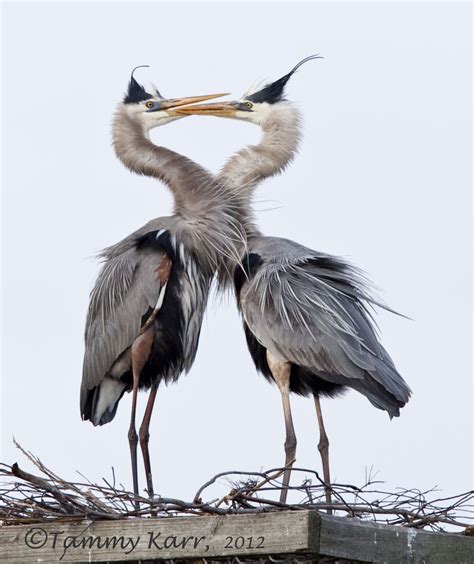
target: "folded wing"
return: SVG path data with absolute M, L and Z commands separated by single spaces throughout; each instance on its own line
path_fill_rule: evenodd
M 410 389 L 397 371 L 392 360 L 379 341 L 369 308 L 373 305 L 380 305 L 371 298 L 364 275 L 342 260 L 331 256 L 315 253 L 314 256 L 283 265 L 270 262 L 257 272 L 245 286 L 241 296 L 242 307 L 246 323 L 259 342 L 274 354 L 308 370 L 329 382 L 351 387 L 366 395 L 373 404 L 388 411 L 391 416 L 398 415 L 400 409 L 409 399 Z

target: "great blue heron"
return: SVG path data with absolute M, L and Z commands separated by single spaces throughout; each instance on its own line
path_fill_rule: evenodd
M 118 106 L 113 122 L 113 143 L 117 156 L 132 171 L 158 178 L 173 192 L 175 203 L 174 215 L 153 220 L 118 243 L 104 250 L 101 255 L 105 262 L 91 293 L 85 333 L 85 351 L 80 404 L 82 417 L 96 425 L 104 425 L 114 418 L 119 402 L 125 391 L 133 392 L 129 434 L 134 493 L 138 495 L 136 413 L 137 389 L 151 389 L 139 435 L 143 455 L 149 496 L 154 494 L 148 446 L 150 420 L 159 382 L 175 382 L 180 374 L 189 370 L 195 358 L 203 316 L 212 279 L 224 256 L 238 261 L 243 234 L 231 199 L 223 200 L 216 196 L 213 177 L 204 169 L 182 155 L 152 143 L 148 134 L 150 129 L 183 117 L 176 113 L 176 107 L 217 97 L 223 94 L 173 99 L 166 99 L 153 87 L 146 89 L 135 80 L 132 74 L 125 98 Z
M 259 231 L 247 229 L 248 250 L 242 261 L 244 268 L 237 266 L 235 270 L 235 287 L 238 305 L 242 315 L 248 347 L 257 369 L 269 380 L 276 383 L 281 393 L 286 427 L 285 466 L 289 468 L 296 453 L 296 441 L 288 392 L 314 397 L 320 433 L 319 449 L 322 457 L 324 482 L 330 484 L 328 441 L 323 422 L 319 396 L 336 396 L 348 387 L 365 395 L 374 406 L 387 411 L 391 417 L 399 415 L 399 409 L 408 401 L 411 391 L 377 337 L 369 307 L 376 305 L 386 308 L 371 297 L 370 286 L 364 274 L 341 258 L 322 253 L 286 239 L 263 236 Z M 248 194 L 261 179 L 280 173 L 294 157 L 300 137 L 300 114 L 293 104 L 284 99 L 284 88 L 296 70 L 315 55 L 304 59 L 283 77 L 255 92 L 245 94 L 239 101 L 191 106 L 177 111 L 183 114 L 211 115 L 248 121 L 260 125 L 263 135 L 259 145 L 246 147 L 230 159 L 217 178 L 220 183 Z M 285 503 L 290 474 L 289 469 L 284 474 L 281 501 Z M 326 498 L 330 502 L 330 493 L 326 488 Z

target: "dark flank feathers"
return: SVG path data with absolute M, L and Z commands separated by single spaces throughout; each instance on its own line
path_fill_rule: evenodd
M 162 230 L 162 232 L 155 231 L 149 232 L 144 235 L 139 237 L 136 241 L 136 248 L 140 250 L 147 248 L 155 250 L 160 253 L 164 251 L 174 264 L 179 262 L 179 258 L 171 241 L 171 237 L 170 232 L 166 230 Z
M 136 245 L 138 249 L 150 248 L 160 252 L 165 252 L 172 261 L 172 265 L 162 306 L 159 315 L 155 318 L 156 335 L 150 356 L 140 375 L 140 388 L 148 389 L 155 383 L 163 378 L 166 382 L 170 377 L 174 381 L 184 368 L 184 358 L 182 336 L 184 324 L 183 320 L 181 288 L 180 279 L 183 267 L 171 241 L 171 237 L 169 231 L 158 232 L 154 231 L 146 234 L 138 239 Z M 132 388 L 132 372 L 128 371 L 120 378 Z M 153 311 L 152 307 L 144 313 L 142 318 L 145 322 Z
M 301 61 L 288 73 L 274 82 L 267 85 L 262 89 L 246 97 L 247 100 L 257 103 L 265 102 L 269 104 L 274 104 L 285 99 L 283 97 L 284 93 L 284 89 L 288 81 L 298 68 L 311 59 L 323 58 L 318 55 L 313 55 L 308 57 L 307 57 Z
M 240 264 L 235 268 L 234 275 L 234 284 L 237 297 L 240 293 L 240 291 L 245 281 L 249 278 L 251 278 L 263 262 L 261 258 L 258 254 L 254 253 L 250 253 L 245 255 L 242 259 Z
M 244 320 L 243 325 L 248 348 L 255 365 L 258 371 L 264 375 L 267 380 L 272 381 L 273 379 L 270 368 L 269 369 L 266 353 L 266 348 L 258 342 L 258 341 L 247 325 Z
M 184 325 L 183 318 L 181 288 L 179 281 L 179 275 L 173 265 L 170 275 L 164 301 L 159 315 L 155 321 L 157 331 L 150 356 L 140 375 L 140 388 L 149 389 L 151 385 L 164 379 L 166 382 L 175 381 L 184 368 L 184 357 L 182 337 Z M 123 375 L 122 379 L 132 386 L 132 374 L 131 370 Z

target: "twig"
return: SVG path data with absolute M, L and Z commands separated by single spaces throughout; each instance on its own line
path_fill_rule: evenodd
M 198 489 L 192 503 L 175 498 L 156 497 L 151 500 L 126 491 L 123 485 L 118 486 L 113 468 L 111 482 L 104 477 L 100 486 L 80 474 L 82 482 L 70 482 L 61 478 L 44 465 L 40 459 L 17 445 L 23 454 L 40 472 L 39 476 L 23 471 L 16 463 L 12 466 L 0 463 L 0 475 L 5 481 L 0 486 L 0 518 L 6 524 L 36 523 L 51 520 L 72 522 L 87 519 L 115 519 L 186 515 L 200 516 L 205 515 L 255 514 L 272 511 L 331 510 L 335 513 L 372 521 L 419 529 L 424 528 L 440 531 L 445 527 L 460 528 L 467 534 L 474 534 L 474 490 L 452 496 L 440 497 L 435 488 L 425 491 L 398 488 L 392 492 L 381 489 L 382 482 L 373 480 L 372 470 L 367 473 L 365 484 L 360 487 L 349 484 L 331 483 L 332 503 L 327 503 L 325 499 L 325 484 L 314 470 L 303 468 L 292 468 L 293 483 L 288 489 L 303 494 L 300 503 L 284 504 L 271 497 L 277 497 L 282 487 L 279 479 L 286 468 L 274 468 L 264 472 L 229 471 L 217 474 Z M 203 501 L 204 493 L 221 478 L 225 478 L 233 487 L 226 497 Z M 137 499 L 140 503 L 140 510 L 134 509 Z M 229 502 L 227 507 L 220 507 L 224 501 Z M 300 484 L 296 483 L 297 476 L 301 476 Z

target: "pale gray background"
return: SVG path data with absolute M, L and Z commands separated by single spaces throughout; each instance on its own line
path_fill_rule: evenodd
M 263 232 L 289 237 L 320 250 L 347 256 L 367 271 L 391 306 L 413 318 L 412 322 L 383 312 L 379 317 L 384 343 L 415 394 L 399 419 L 392 421 L 355 392 L 322 403 L 330 440 L 333 479 L 361 484 L 366 468 L 373 467 L 390 486 L 427 488 L 437 484 L 447 493 L 472 488 L 471 279 L 470 256 L 470 68 L 470 4 L 309 3 L 165 4 L 156 3 L 4 4 L 4 100 L 4 344 L 2 416 L 2 460 L 10 463 L 22 458 L 12 445 L 12 435 L 62 476 L 74 479 L 76 468 L 93 480 L 109 475 L 112 464 L 119 479 L 130 488 L 127 434 L 130 396 L 124 397 L 114 422 L 99 429 L 80 421 L 78 399 L 83 349 L 83 329 L 89 291 L 100 266 L 89 257 L 154 217 L 170 213 L 171 195 L 157 182 L 130 174 L 115 157 L 110 146 L 110 120 L 133 66 L 150 63 L 152 69 L 140 71 L 139 78 L 154 80 L 165 95 L 178 96 L 228 90 L 239 96 L 257 78 L 277 79 L 303 57 L 319 51 L 326 59 L 307 64 L 291 81 L 287 93 L 303 110 L 305 133 L 299 156 L 284 175 L 266 182 L 255 197 Z M 249 357 L 234 303 L 228 299 L 211 302 L 204 324 L 200 349 L 192 372 L 177 385 L 160 389 L 151 431 L 151 448 L 157 492 L 188 499 L 210 475 L 228 469 L 256 470 L 282 465 L 284 428 L 278 391 L 257 374 Z M 154 131 L 153 138 L 216 171 L 233 151 L 259 138 L 258 127 L 244 123 L 192 117 Z M 293 405 L 298 442 L 297 465 L 320 469 L 313 402 L 295 397 Z

